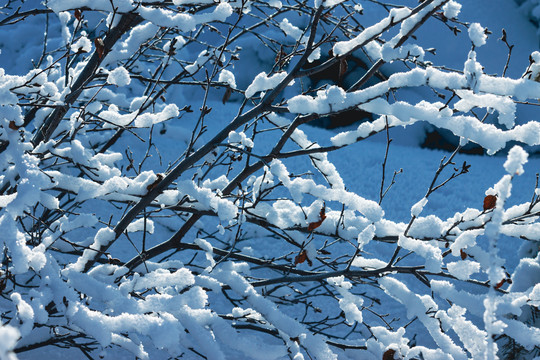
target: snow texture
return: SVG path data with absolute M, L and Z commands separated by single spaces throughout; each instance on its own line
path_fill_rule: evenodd
M 130 84 L 131 83 L 131 79 L 128 71 L 123 67 L 119 67 L 109 72 L 107 79 L 107 83 L 118 86 L 126 86 Z
M 252 82 L 245 91 L 246 98 L 251 98 L 258 92 L 267 90 L 272 89 L 284 80 L 287 75 L 287 72 L 281 72 L 274 74 L 269 77 L 267 76 L 266 72 L 261 72 L 254 78 Z

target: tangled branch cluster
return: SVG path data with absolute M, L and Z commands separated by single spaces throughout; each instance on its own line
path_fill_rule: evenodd
M 357 1 L 321 0 L 221 1 L 49 0 L 37 7 L 11 0 L 2 9 L 1 26 L 7 28 L 26 23 L 45 25 L 45 38 L 31 70 L 15 76 L 0 68 L 0 317 L 0 358 L 15 358 L 15 354 L 47 346 L 77 348 L 88 357 L 121 348 L 144 360 L 150 356 L 207 358 L 300 359 L 374 358 L 444 359 L 495 358 L 509 349 L 515 354 L 539 355 L 540 343 L 538 320 L 540 286 L 533 273 L 540 269 L 537 253 L 540 236 L 540 191 L 537 186 L 530 202 L 506 208 L 514 177 L 523 173 L 528 154 L 519 145 L 512 148 L 504 165 L 507 174 L 489 190 L 484 209 L 467 209 L 447 219 L 422 213 L 432 193 L 469 171 L 467 163 L 455 168 L 455 156 L 469 141 L 493 154 L 513 143 L 540 145 L 540 122 L 515 125 L 516 106 L 534 102 L 540 92 L 540 53 L 533 53 L 526 74 L 518 79 L 484 74 L 475 51 L 487 42 L 488 29 L 458 21 L 460 5 L 452 0 L 426 0 L 412 8 L 372 1 L 385 15 L 375 21 Z M 371 137 L 391 130 L 420 120 L 450 131 L 462 140 L 453 153 L 441 161 L 423 198 L 412 206 L 410 218 L 397 222 L 386 219 L 381 203 L 400 172 L 387 181 L 384 157 L 379 199 L 367 199 L 349 190 L 327 155 Z M 463 69 L 452 70 L 423 59 L 429 50 L 415 43 L 414 35 L 428 21 L 439 21 L 452 33 L 467 32 L 472 45 Z M 302 129 L 317 120 L 359 110 L 371 117 L 353 130 L 341 132 L 328 139 L 309 139 Z M 504 255 L 497 252 L 497 239 L 503 234 L 532 249 L 511 275 L 504 268 Z M 404 88 L 431 88 L 436 98 L 413 104 L 401 96 Z M 390 62 L 403 66 L 388 77 L 380 69 Z M 317 76 L 333 80 L 316 83 Z

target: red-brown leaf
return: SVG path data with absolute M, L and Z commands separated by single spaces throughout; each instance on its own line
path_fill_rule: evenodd
M 14 122 L 13 120 L 9 122 L 9 125 L 8 125 L 10 129 L 14 130 L 18 130 L 20 127 L 15 124 L 15 120 Z
M 302 250 L 295 258 L 295 262 L 293 263 L 296 265 L 305 262 L 307 259 L 307 254 L 306 250 Z
M 82 18 L 82 13 L 80 9 L 76 9 L 74 12 L 75 19 L 76 18 L 79 22 Z
M 396 351 L 393 349 L 389 349 L 385 351 L 383 355 L 382 360 L 394 360 L 394 358 Z
M 461 259 L 464 260 L 467 258 L 467 254 L 463 251 L 463 249 L 460 250 Z
M 312 266 L 312 262 L 307 255 L 307 251 L 306 250 L 302 250 L 295 258 L 294 266 L 295 265 L 308 261 L 307 262 L 309 266 Z
M 102 38 L 99 37 L 94 40 L 94 43 L 96 47 L 96 51 L 100 59 L 103 57 L 105 48 L 104 43 Z
M 156 176 L 157 177 L 155 181 L 147 186 L 147 190 L 150 191 L 155 188 L 164 177 L 163 174 L 158 173 Z
M 506 281 L 506 279 L 501 280 L 499 283 L 498 282 L 495 286 L 495 289 L 498 289 L 502 287 Z
M 325 219 L 326 218 L 325 211 L 325 207 L 324 204 L 320 211 L 319 218 L 320 218 L 318 221 L 309 223 L 308 227 L 308 231 L 312 231 L 319 227 Z
M 483 207 L 484 211 L 495 208 L 496 204 L 497 197 L 493 195 L 487 195 L 484 199 L 483 203 Z

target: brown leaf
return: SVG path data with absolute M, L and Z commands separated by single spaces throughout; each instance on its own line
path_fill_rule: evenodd
M 150 191 L 155 188 L 164 177 L 164 175 L 159 173 L 155 175 L 157 177 L 155 181 L 147 186 L 147 190 Z
M 394 360 L 394 358 L 396 351 L 393 349 L 389 349 L 385 351 L 383 355 L 382 360 Z
M 502 287 L 506 281 L 506 279 L 501 280 L 498 284 L 495 285 L 495 289 L 498 289 Z
M 464 249 L 461 249 L 460 252 L 461 259 L 464 260 L 467 258 L 467 254 L 462 250 Z
M 495 209 L 497 197 L 494 195 L 487 195 L 484 199 L 483 203 L 483 207 L 484 211 L 486 211 L 490 209 Z
M 17 130 L 21 127 L 19 126 L 17 126 L 15 122 L 16 121 L 11 120 L 13 121 L 10 121 L 8 126 L 10 126 L 8 127 L 13 130 Z
M 82 17 L 82 13 L 80 9 L 76 9 L 74 12 L 74 14 L 75 18 L 79 21 L 81 21 Z
M 294 265 L 307 261 L 308 265 L 311 266 L 312 266 L 312 262 L 307 255 L 307 251 L 306 250 L 302 250 L 295 258 L 295 262 Z
M 107 259 L 109 264 L 113 265 L 122 266 L 123 264 L 124 263 L 120 260 L 116 258 L 114 258 L 109 254 L 107 254 Z
M 225 104 L 229 99 L 232 93 L 232 89 L 229 87 L 227 87 L 227 88 L 222 99 L 222 103 Z
M 308 231 L 312 231 L 319 227 L 325 219 L 326 218 L 325 211 L 325 205 L 322 206 L 324 207 L 322 207 L 319 215 L 320 219 L 319 221 L 309 223 L 308 227 Z
M 307 254 L 306 250 L 302 250 L 295 258 L 294 264 L 296 265 L 305 262 L 307 259 Z
M 102 58 L 103 57 L 105 48 L 103 39 L 100 37 L 99 37 L 94 40 L 94 43 L 96 47 L 96 51 L 98 55 L 98 56 L 101 60 Z
M 312 231 L 319 227 L 322 224 L 323 220 L 319 220 L 319 221 L 309 223 L 308 227 L 308 231 Z
M 348 64 L 345 58 L 341 58 L 343 59 L 340 59 L 339 68 L 339 79 L 342 79 L 343 77 L 346 73 L 348 69 Z

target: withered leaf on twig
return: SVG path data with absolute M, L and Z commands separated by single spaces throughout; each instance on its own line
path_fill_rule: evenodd
M 164 177 L 164 175 L 160 173 L 156 174 L 156 178 L 157 177 L 155 181 L 147 186 L 147 190 L 150 191 L 155 188 Z
M 101 37 L 97 37 L 99 38 L 94 39 L 94 43 L 96 48 L 96 52 L 97 52 L 99 58 L 102 59 L 103 57 L 105 48 L 103 39 Z
M 396 351 L 393 349 L 387 349 L 383 354 L 382 360 L 394 360 L 394 358 Z
M 506 281 L 506 279 L 502 279 L 499 283 L 496 284 L 494 288 L 497 289 L 501 288 L 504 284 Z
M 348 69 L 348 64 L 345 58 L 341 58 L 339 64 L 339 79 L 342 79 L 346 73 Z
M 325 211 L 325 205 L 322 206 L 319 216 L 320 220 L 318 221 L 309 223 L 308 227 L 308 231 L 312 231 L 319 227 L 325 219 L 326 218 Z
M 494 195 L 488 195 L 484 198 L 483 205 L 483 210 L 486 211 L 495 208 L 496 204 L 497 197 Z
M 81 21 L 82 17 L 82 13 L 80 9 L 76 9 L 74 12 L 74 14 L 75 18 L 79 21 Z
M 222 99 L 222 103 L 225 104 L 229 99 L 232 93 L 232 89 L 229 87 L 227 87 L 227 88 Z
M 19 126 L 18 126 L 14 123 L 16 122 L 12 120 L 8 123 L 10 124 L 8 125 L 10 129 L 15 130 L 17 130 L 21 127 Z
M 312 267 L 312 263 L 310 259 L 308 258 L 306 250 L 302 250 L 295 258 L 294 266 L 295 265 L 305 262 L 306 260 L 308 264 L 308 265 Z

